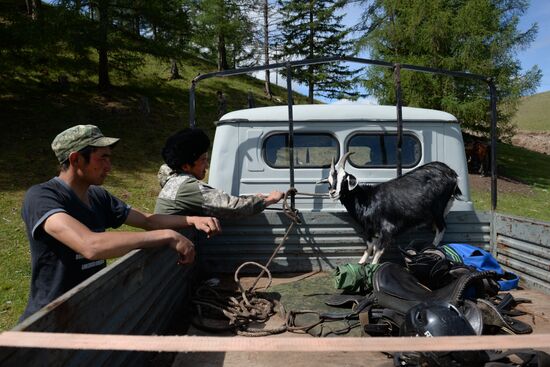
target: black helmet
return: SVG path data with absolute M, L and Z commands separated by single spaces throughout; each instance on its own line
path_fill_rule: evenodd
M 476 333 L 468 321 L 457 307 L 447 302 L 438 301 L 424 302 L 412 307 L 406 314 L 400 330 L 400 336 L 423 336 L 430 337 L 443 336 L 476 335 Z M 419 365 L 432 366 L 480 366 L 488 360 L 487 354 L 482 351 L 455 351 L 451 352 L 426 352 L 420 353 L 402 354 L 400 358 L 417 361 Z
M 413 307 L 406 313 L 405 318 L 400 334 L 403 336 L 445 336 L 468 335 L 477 335 L 470 324 L 456 306 L 446 302 L 423 302 Z

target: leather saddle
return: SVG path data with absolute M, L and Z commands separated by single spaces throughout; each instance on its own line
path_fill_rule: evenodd
M 381 265 L 374 274 L 373 283 L 373 294 L 376 304 L 381 307 L 393 309 L 404 314 L 412 307 L 422 302 L 429 301 L 444 301 L 455 304 L 465 299 L 475 299 L 484 297 L 484 291 L 483 280 L 489 278 L 494 278 L 498 275 L 492 271 L 474 272 L 465 273 L 461 275 L 452 282 L 439 289 L 431 290 L 423 285 L 411 274 L 405 269 L 397 264 L 388 262 Z
M 417 278 L 404 268 L 397 264 L 388 262 L 381 265 L 374 274 L 372 281 L 373 290 L 368 296 L 344 294 L 333 297 L 326 302 L 328 305 L 342 307 L 353 305 L 351 313 L 325 313 L 320 316 L 324 319 L 350 319 L 359 318 L 364 329 L 369 335 L 389 335 L 400 326 L 407 311 L 418 304 L 428 301 L 442 301 L 457 305 L 472 326 L 477 335 L 493 329 L 493 333 L 500 331 L 513 334 L 526 334 L 532 332 L 532 328 L 527 324 L 509 316 L 503 308 L 510 302 L 501 301 L 502 307 L 496 306 L 486 298 L 487 292 L 486 281 L 496 279 L 499 275 L 491 271 L 471 271 L 460 273 L 453 281 L 439 289 L 431 290 L 419 282 Z

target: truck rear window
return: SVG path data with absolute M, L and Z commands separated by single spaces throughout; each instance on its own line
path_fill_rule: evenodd
M 349 157 L 349 161 L 354 167 L 361 168 L 381 167 L 386 168 L 396 167 L 397 145 L 397 134 L 373 133 L 360 133 L 352 136 L 349 140 L 347 146 L 347 150 L 355 153 Z M 421 144 L 418 138 L 411 134 L 404 133 L 402 144 L 402 167 L 413 167 L 418 164 L 421 158 Z
M 337 139 L 333 136 L 327 133 L 294 133 L 294 164 L 296 168 L 309 168 L 330 167 L 332 158 L 338 159 L 339 155 L 339 145 Z M 270 166 L 276 168 L 288 168 L 289 164 L 288 133 L 279 133 L 268 136 L 264 142 L 263 152 L 266 163 Z

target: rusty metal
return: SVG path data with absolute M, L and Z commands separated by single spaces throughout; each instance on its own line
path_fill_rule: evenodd
M 495 247 L 494 253 L 497 259 L 506 270 L 511 271 L 520 276 L 521 282 L 531 288 L 535 288 L 550 293 L 550 278 L 548 274 L 550 273 L 550 223 L 523 218 L 498 214 L 494 215 Z

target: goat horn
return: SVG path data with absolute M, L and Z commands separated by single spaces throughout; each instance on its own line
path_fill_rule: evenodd
M 351 152 L 349 151 L 343 156 L 342 156 L 337 165 L 342 167 L 343 170 L 345 167 L 346 162 L 349 156 L 355 152 Z

